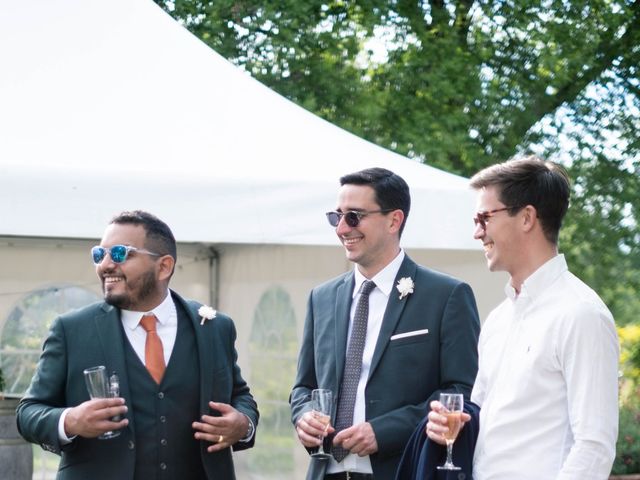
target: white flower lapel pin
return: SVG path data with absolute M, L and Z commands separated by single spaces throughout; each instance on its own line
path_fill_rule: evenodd
M 200 325 L 204 325 L 205 321 L 214 319 L 216 316 L 216 310 L 211 307 L 206 305 L 202 305 L 198 310 L 198 314 L 202 317 L 200 324 Z
M 396 287 L 400 294 L 399 297 L 401 300 L 412 293 L 413 293 L 414 289 L 414 283 L 411 277 L 404 277 L 398 280 L 398 284 Z

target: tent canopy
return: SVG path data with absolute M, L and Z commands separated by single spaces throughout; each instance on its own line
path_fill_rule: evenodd
M 336 245 L 335 236 L 323 213 L 335 207 L 339 176 L 371 166 L 382 166 L 398 173 L 411 185 L 412 209 L 403 238 L 404 247 L 435 249 L 476 249 L 471 222 L 474 200 L 466 179 L 418 163 L 363 140 L 323 120 L 273 92 L 211 50 L 149 0 L 27 0 L 4 4 L 0 22 L 0 155 L 0 235 L 75 238 L 99 238 L 108 219 L 121 210 L 141 208 L 157 214 L 171 225 L 179 242 Z

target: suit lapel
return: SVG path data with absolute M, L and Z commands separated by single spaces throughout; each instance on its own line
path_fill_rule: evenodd
M 347 338 L 350 319 L 350 309 L 353 297 L 353 292 L 355 280 L 355 276 L 353 272 L 347 275 L 338 287 L 336 293 L 335 316 L 335 356 L 337 387 L 341 382 L 343 373 L 346 354 Z
M 381 328 L 373 355 L 369 375 L 369 379 L 372 376 L 384 352 L 388 345 L 390 339 L 397 326 L 407 302 L 410 300 L 410 296 L 400 300 L 396 286 L 399 279 L 405 277 L 415 278 L 417 265 L 406 255 L 394 280 L 393 288 L 390 293 L 388 303 L 384 315 Z
M 105 303 L 102 308 L 99 314 L 94 317 L 95 326 L 101 349 L 104 357 L 108 376 L 114 370 L 119 377 L 120 387 L 120 396 L 125 399 L 125 403 L 131 407 L 132 403 L 125 359 L 124 342 L 128 341 L 122 331 L 119 310 Z M 135 433 L 135 429 L 133 415 L 129 415 L 129 428 Z
M 187 302 L 175 292 L 171 291 L 174 301 L 182 307 L 193 327 L 198 352 L 200 379 L 200 406 L 202 414 L 208 414 L 209 410 L 208 403 L 213 396 L 211 376 L 214 369 L 215 358 L 214 337 L 214 330 L 215 326 L 212 321 L 207 321 L 204 325 L 200 325 L 200 318 L 197 313 L 198 305 Z

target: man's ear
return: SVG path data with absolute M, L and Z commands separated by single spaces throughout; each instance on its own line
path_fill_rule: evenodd
M 397 209 L 390 213 L 391 217 L 391 222 L 390 229 L 391 233 L 399 232 L 405 217 L 404 213 L 401 209 Z
M 528 232 L 532 230 L 538 223 L 537 211 L 535 207 L 531 205 L 526 205 L 519 214 L 522 216 L 522 225 L 523 231 Z
M 171 276 L 174 270 L 175 262 L 174 258 L 170 255 L 163 255 L 158 261 L 158 279 L 162 281 L 164 280 L 168 280 Z

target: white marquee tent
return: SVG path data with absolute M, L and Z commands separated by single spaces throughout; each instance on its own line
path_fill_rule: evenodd
M 121 210 L 143 208 L 168 221 L 180 244 L 180 261 L 174 284 L 185 295 L 211 302 L 234 317 L 238 325 L 241 362 L 251 379 L 251 343 L 256 322 L 290 311 L 296 338 L 301 332 L 307 291 L 314 285 L 349 268 L 323 213 L 333 208 L 340 175 L 372 166 L 386 167 L 402 175 L 411 186 L 413 205 L 402 243 L 412 257 L 423 263 L 464 278 L 475 289 L 482 316 L 499 300 L 504 278 L 488 274 L 481 250 L 471 237 L 474 200 L 466 180 L 405 158 L 356 137 L 328 123 L 279 96 L 212 51 L 148 0 L 24 0 L 0 5 L 0 221 L 0 331 L 13 311 L 25 310 L 24 299 L 33 292 L 50 286 L 78 286 L 99 294 L 86 250 L 100 237 L 109 218 Z M 300 478 L 300 458 L 291 469 L 291 478 Z M 280 472 L 275 478 L 290 478 Z
M 417 220 L 409 223 L 404 241 L 405 247 L 463 249 L 475 248 L 468 225 L 473 199 L 464 179 L 414 162 L 351 135 L 287 101 L 217 55 L 148 0 L 69 0 L 53 2 L 29 0 L 6 5 L 0 20 L 2 76 L 0 87 L 0 146 L 3 218 L 0 234 L 91 238 L 101 234 L 105 219 L 119 208 L 143 203 L 163 213 L 183 241 L 335 245 L 333 234 L 326 226 L 322 213 L 334 205 L 337 180 L 341 174 L 376 165 L 391 167 L 411 183 L 415 216 L 435 220 L 438 228 Z M 198 210 L 198 219 L 185 214 L 185 208 Z M 64 221 L 50 210 L 67 213 Z

